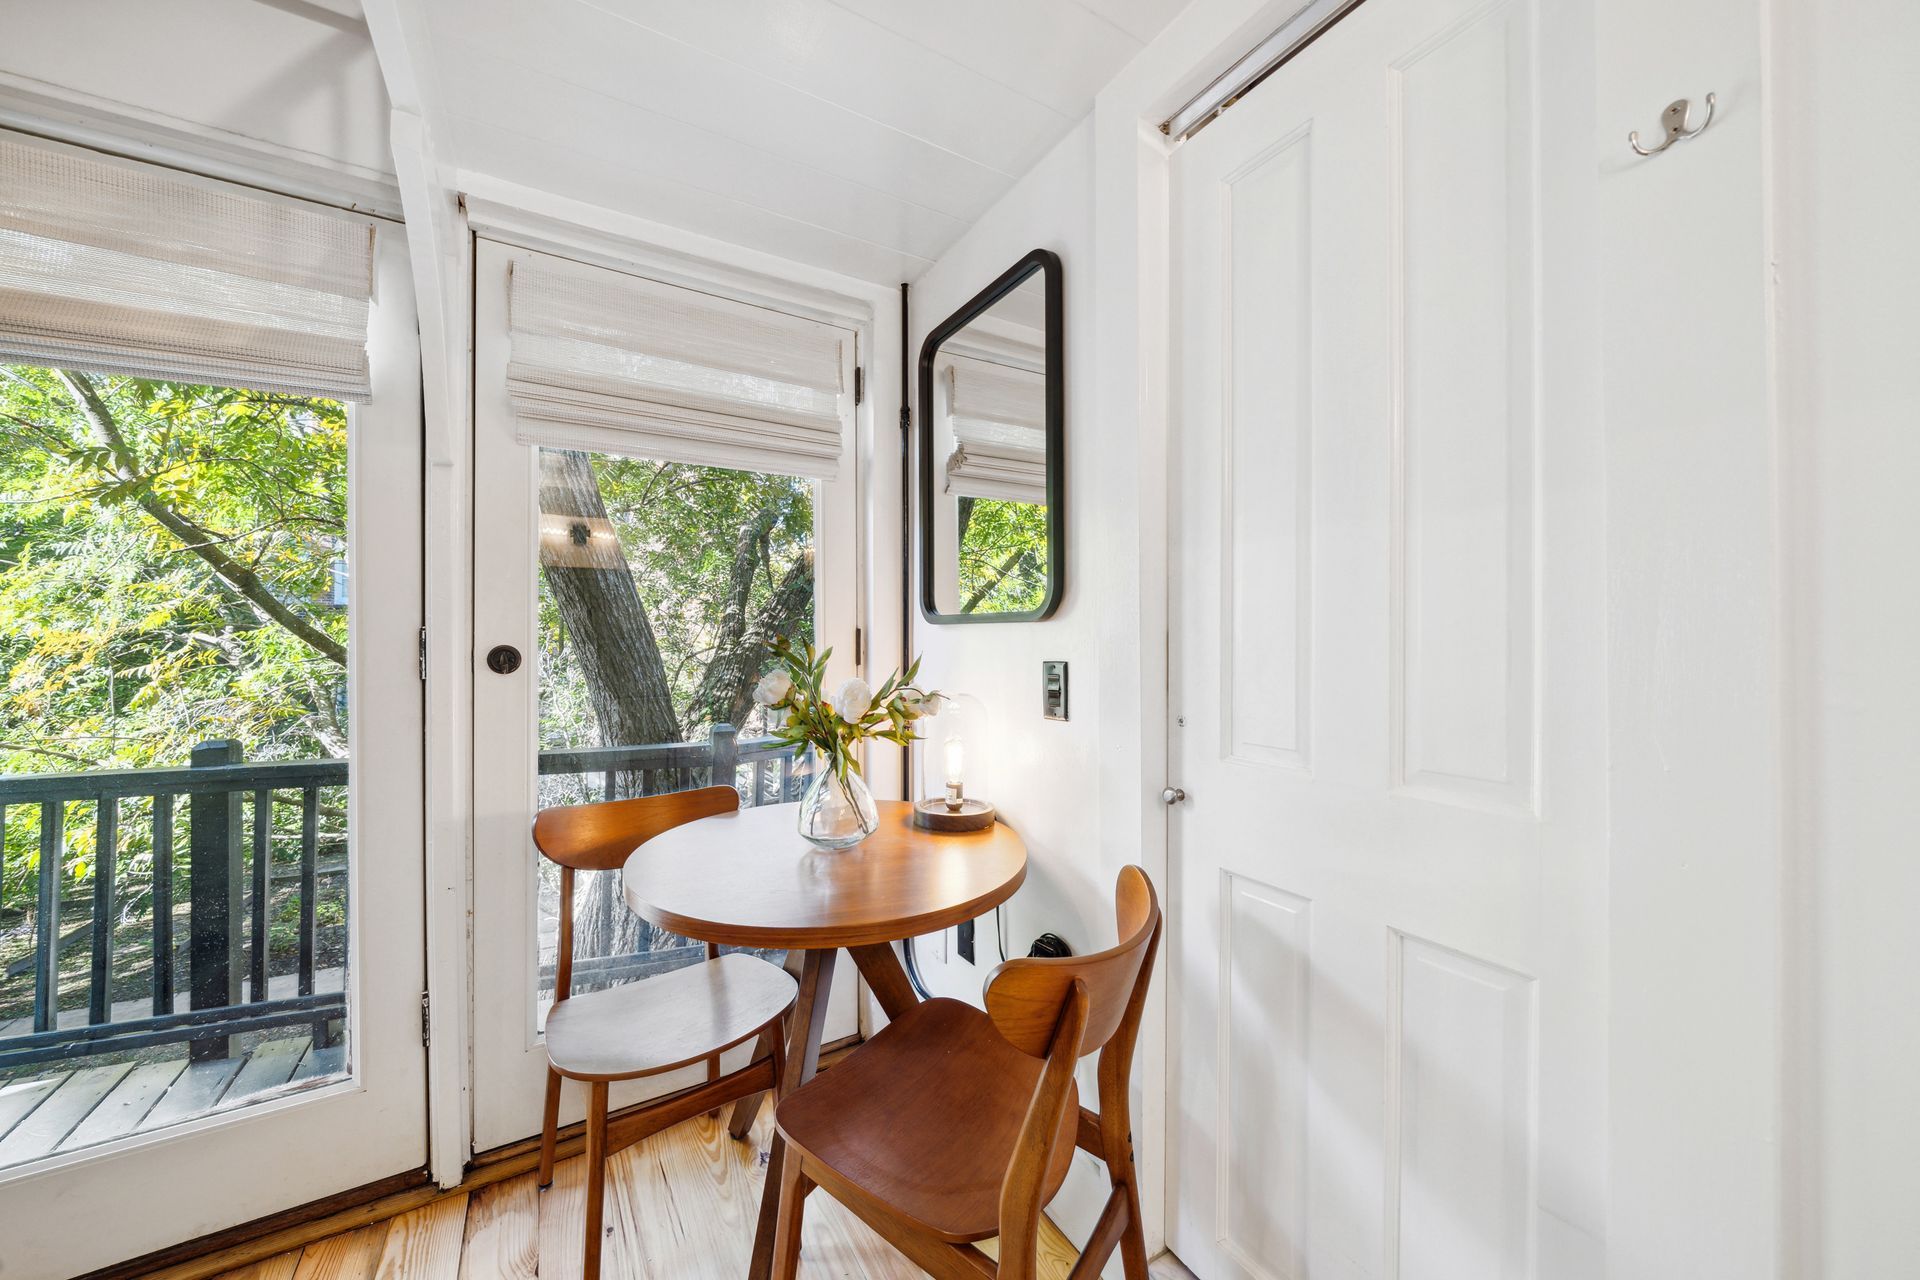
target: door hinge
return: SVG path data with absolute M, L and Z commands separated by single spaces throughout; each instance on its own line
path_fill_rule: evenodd
M 424 683 L 427 678 L 427 657 L 428 647 L 427 630 L 423 625 L 418 632 L 418 646 L 417 650 L 418 672 L 420 681 Z
M 856 367 L 854 371 L 854 402 L 857 407 L 864 401 L 864 368 Z
M 430 1047 L 430 994 L 424 991 L 420 998 L 421 1020 L 421 1038 L 423 1047 Z
M 862 628 L 856 627 L 854 638 L 854 664 L 857 668 L 862 664 L 864 655 L 864 638 Z

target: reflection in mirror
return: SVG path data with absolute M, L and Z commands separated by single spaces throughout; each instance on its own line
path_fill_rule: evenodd
M 1057 433 L 1049 433 L 1049 255 L 1035 255 L 1016 268 L 1017 282 L 982 308 L 964 310 L 936 332 L 923 357 L 924 464 L 931 470 L 924 488 L 928 616 L 936 621 L 1037 619 L 1049 613 L 1057 596 L 1056 527 L 1049 501 L 1050 444 L 1057 444 Z

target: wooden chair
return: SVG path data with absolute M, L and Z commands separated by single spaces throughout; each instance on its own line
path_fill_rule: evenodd
M 582 996 L 571 996 L 575 872 L 618 869 L 637 845 L 685 822 L 738 809 L 739 796 L 731 786 L 717 786 L 679 793 L 547 809 L 539 813 L 533 827 L 534 842 L 543 855 L 561 867 L 555 999 L 545 1029 L 548 1064 L 538 1185 L 545 1190 L 553 1180 L 561 1080 L 569 1078 L 587 1082 L 585 1280 L 599 1275 L 606 1161 L 610 1154 L 684 1120 L 735 1102 L 730 1132 L 743 1138 L 754 1119 L 760 1095 L 772 1089 L 780 1076 L 784 1047 L 782 1020 L 795 1001 L 798 984 L 785 970 L 746 954 L 723 955 L 710 943 L 704 963 Z M 708 1083 L 629 1110 L 608 1124 L 608 1083 L 660 1074 L 705 1060 Z M 758 1035 L 756 1061 L 724 1077 L 719 1070 L 721 1053 Z
M 1117 1245 L 1128 1280 L 1148 1280 L 1129 1117 L 1131 1063 L 1162 923 L 1156 895 L 1143 871 L 1124 867 L 1116 889 L 1119 946 L 1085 957 L 1010 960 L 988 978 L 985 1012 L 951 999 L 919 1003 L 839 1064 L 778 1102 L 775 1119 L 786 1144 L 774 1247 L 774 1280 L 794 1280 L 798 1263 L 804 1198 L 816 1185 L 826 1190 L 938 1280 L 1033 1280 L 1041 1210 L 1063 1183 L 1076 1144 L 1106 1162 L 1112 1190 L 1072 1279 L 1096 1277 Z M 1099 1049 L 1099 1113 L 1080 1107 L 1073 1071 L 1080 1057 Z M 998 1264 L 973 1242 L 998 1235 Z

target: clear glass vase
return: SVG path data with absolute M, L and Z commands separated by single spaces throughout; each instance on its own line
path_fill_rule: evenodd
M 863 840 L 878 827 L 878 811 L 872 796 L 862 777 L 850 768 L 838 768 L 832 758 L 823 758 L 800 803 L 798 829 L 801 836 L 819 848 L 833 850 L 848 848 Z

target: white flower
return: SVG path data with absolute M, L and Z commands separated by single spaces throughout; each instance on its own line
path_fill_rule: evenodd
M 872 707 L 872 690 L 866 681 L 855 676 L 842 684 L 831 699 L 832 704 L 842 719 L 849 723 L 858 722 Z
M 785 700 L 791 692 L 793 683 L 789 674 L 783 670 L 777 669 L 766 673 L 757 684 L 754 693 L 755 702 L 763 706 L 773 706 Z
M 947 699 L 937 691 L 923 695 L 916 696 L 910 695 L 905 701 L 905 707 L 909 714 L 915 718 L 939 715 Z

